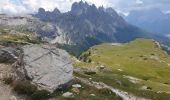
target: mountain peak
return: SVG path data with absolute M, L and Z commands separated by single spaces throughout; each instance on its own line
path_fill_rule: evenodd
M 45 9 L 43 8 L 39 8 L 38 11 L 39 14 L 41 14 L 45 13 Z
M 81 2 L 76 2 L 72 4 L 71 11 L 73 14 L 79 15 L 86 11 L 87 9 L 90 5 L 86 2 L 80 1 Z
M 57 8 L 56 7 L 53 11 L 53 13 L 59 14 L 60 13 L 61 13 L 59 9 Z

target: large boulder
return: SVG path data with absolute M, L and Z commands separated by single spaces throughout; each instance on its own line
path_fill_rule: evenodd
M 46 45 L 27 45 L 23 47 L 22 48 L 21 54 L 19 57 L 17 71 L 17 75 L 21 78 L 23 78 L 31 80 L 33 84 L 34 84 L 41 88 L 50 91 L 48 92 L 53 92 L 58 88 L 59 88 L 64 85 L 65 87 L 73 78 L 73 68 L 71 62 L 69 58 L 69 54 L 65 51 L 52 46 Z

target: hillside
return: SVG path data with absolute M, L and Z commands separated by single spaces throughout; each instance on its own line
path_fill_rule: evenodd
M 80 61 L 72 60 L 74 61 L 74 65 L 83 70 L 93 71 L 93 75 L 87 75 L 86 71 L 83 73 L 77 72 L 76 75 L 79 76 L 87 78 L 91 78 L 94 80 L 98 81 L 103 82 L 116 88 L 124 90 L 130 93 L 147 98 L 158 100 L 168 100 L 169 97 L 170 99 L 170 93 L 169 95 L 170 89 L 170 57 L 165 51 L 161 50 L 161 49 L 158 43 L 152 40 L 148 39 L 136 39 L 128 43 L 123 44 L 115 43 L 106 43 L 99 45 L 94 46 L 80 56 Z

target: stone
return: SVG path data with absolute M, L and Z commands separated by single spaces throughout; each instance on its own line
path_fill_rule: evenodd
M 23 47 L 22 48 L 22 52 L 17 62 L 18 64 L 17 70 L 17 74 L 21 79 L 23 78 L 30 79 L 32 82 L 34 84 L 41 88 L 46 90 L 50 92 L 54 92 L 57 89 L 62 87 L 63 86 L 67 86 L 67 84 L 70 85 L 69 83 L 73 78 L 73 68 L 69 55 L 66 51 L 59 49 L 54 46 L 44 45 L 39 45 L 35 44 L 33 45 L 27 45 Z
M 94 94 L 89 94 L 92 96 L 97 96 Z
M 13 62 L 17 61 L 18 55 L 17 49 L 16 48 L 8 47 L 3 47 L 5 48 L 0 48 L 0 62 L 5 63 L 15 63 Z
M 102 65 L 98 68 L 100 68 L 100 70 L 102 70 L 106 68 L 104 65 Z
M 81 91 L 77 88 L 72 88 L 72 92 L 79 94 L 80 92 Z
M 62 96 L 66 98 L 73 98 L 74 97 L 73 93 L 69 92 L 67 92 L 62 95 Z
M 79 84 L 75 84 L 71 86 L 74 88 L 81 88 L 81 85 Z
M 122 82 L 120 80 L 116 80 L 116 84 L 120 85 L 121 86 L 122 86 Z
M 147 86 L 142 86 L 141 89 L 143 90 L 147 90 Z
M 8 99 L 11 100 L 16 100 L 18 99 L 14 96 L 12 96 Z

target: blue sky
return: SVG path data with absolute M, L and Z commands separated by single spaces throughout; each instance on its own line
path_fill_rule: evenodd
M 18 14 L 32 13 L 36 12 L 38 8 L 42 7 L 49 11 L 52 10 L 57 7 L 57 8 L 63 12 L 69 11 L 73 2 L 77 1 L 81 1 L 79 0 L 0 0 L 0 13 Z M 105 7 L 112 7 L 119 12 L 126 13 L 127 13 L 133 10 L 139 10 L 148 9 L 157 8 L 163 11 L 169 11 L 170 9 L 170 0 L 84 0 L 82 1 L 86 1 L 91 4 L 93 3 L 97 5 L 95 6 L 101 6 L 103 5 Z

